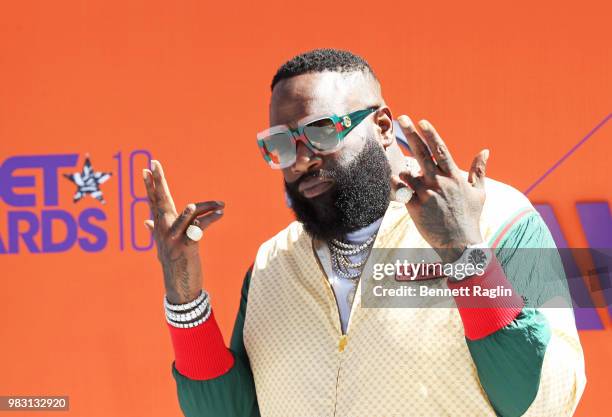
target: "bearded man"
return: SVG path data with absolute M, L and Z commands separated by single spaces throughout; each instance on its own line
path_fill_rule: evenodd
M 154 234 L 164 275 L 166 316 L 175 353 L 172 371 L 177 384 L 179 402 L 185 416 L 305 416 L 565 416 L 573 414 L 585 386 L 583 355 L 571 308 L 547 308 L 543 283 L 556 281 L 550 276 L 564 274 L 557 257 L 520 256 L 518 249 L 537 250 L 556 247 L 546 226 L 525 196 L 509 186 L 484 177 L 489 151 L 478 152 L 468 172 L 458 169 L 447 146 L 432 124 L 423 119 L 416 125 L 403 114 L 395 125 L 375 74 L 365 60 L 347 51 L 319 49 L 296 56 L 280 67 L 272 81 L 269 128 L 257 134 L 258 146 L 267 165 L 282 172 L 288 201 L 297 219 L 262 245 L 244 279 L 239 309 L 229 349 L 225 345 L 202 281 L 198 244 L 203 230 L 223 216 L 223 202 L 209 201 L 190 204 L 177 213 L 160 163 L 156 161 L 143 173 L 154 220 L 144 222 Z M 483 274 L 425 277 L 433 286 L 457 290 L 453 307 L 365 308 L 361 290 L 373 281 L 368 268 L 372 251 L 395 248 L 419 248 L 436 254 L 438 261 L 450 266 L 477 261 Z M 475 287 L 486 290 L 513 288 L 511 295 L 489 298 L 484 304 L 472 305 L 464 294 Z M 405 157 L 398 144 L 399 128 L 407 139 L 413 157 Z

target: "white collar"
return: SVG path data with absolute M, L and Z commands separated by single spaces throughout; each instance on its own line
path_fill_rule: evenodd
M 382 217 L 370 224 L 364 227 L 354 231 L 346 234 L 346 240 L 351 243 L 360 243 L 364 242 L 378 230 L 382 222 L 383 218 Z

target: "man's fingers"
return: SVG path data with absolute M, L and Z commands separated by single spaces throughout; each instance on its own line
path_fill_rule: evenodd
M 154 230 L 154 221 L 149 219 L 148 219 L 144 221 L 144 223 L 145 227 L 151 232 L 155 231 Z
M 480 188 L 484 188 L 484 183 L 486 175 L 486 167 L 487 161 L 489 157 L 489 150 L 485 149 L 480 152 L 474 159 L 471 166 L 470 170 L 468 174 L 468 182 L 476 187 Z
M 216 210 L 208 213 L 204 215 L 199 217 L 196 220 L 198 221 L 200 229 L 204 230 L 214 222 L 218 220 L 222 217 L 224 213 L 223 209 L 218 209 Z
M 447 174 L 452 174 L 457 173 L 458 169 L 446 145 L 433 126 L 433 125 L 426 120 L 421 120 L 419 124 L 426 141 L 436 161 L 439 168 Z
M 411 149 L 415 154 L 416 158 L 423 170 L 426 176 L 433 178 L 437 172 L 437 168 L 433 160 L 430 152 L 426 144 L 421 137 L 416 129 L 416 128 L 409 117 L 405 115 L 398 116 L 398 121 L 409 143 Z
M 175 239 L 182 234 L 189 224 L 194 217 L 194 213 L 196 209 L 196 205 L 190 202 L 185 208 L 180 215 L 176 218 L 174 222 L 171 226 L 169 232 L 171 238 Z
M 151 169 L 154 186 L 154 192 L 158 209 L 164 214 L 168 213 L 172 214 L 176 214 L 175 206 L 171 196 L 167 182 L 164 175 L 163 169 L 160 162 L 156 160 L 151 160 Z
M 183 211 L 175 221 L 170 229 L 170 235 L 172 239 L 176 239 L 184 233 L 189 224 L 193 223 L 194 218 L 214 210 L 218 210 L 224 208 L 224 203 L 220 201 L 209 201 L 205 202 L 199 202 L 195 204 L 192 203 L 187 205 Z
M 223 213 L 223 209 L 218 209 L 212 212 L 209 212 L 204 215 L 194 219 L 189 223 L 198 227 L 203 231 L 211 224 L 222 217 Z M 180 235 L 183 237 L 185 244 L 190 245 L 198 243 L 191 239 L 184 233 Z
M 391 178 L 391 185 L 393 190 L 396 191 L 401 188 L 405 186 L 405 182 L 404 181 L 400 179 L 399 175 L 392 175 Z
M 151 211 L 154 213 L 156 212 L 156 196 L 155 196 L 153 180 L 151 171 L 147 169 L 143 169 L 143 177 L 146 191 Z
M 410 172 L 404 171 L 399 173 L 399 178 L 410 186 L 415 193 L 419 196 L 424 192 L 425 192 L 427 188 L 425 184 L 424 185 L 424 180 L 422 176 L 415 176 Z

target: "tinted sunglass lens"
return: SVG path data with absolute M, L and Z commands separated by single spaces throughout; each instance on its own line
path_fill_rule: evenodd
M 263 140 L 266 153 L 274 164 L 284 167 L 290 165 L 294 162 L 296 153 L 295 146 L 289 133 L 277 133 L 267 137 Z
M 330 118 L 324 118 L 308 124 L 304 129 L 304 133 L 312 145 L 318 149 L 324 151 L 333 149 L 337 146 L 339 142 L 336 127 L 334 121 Z

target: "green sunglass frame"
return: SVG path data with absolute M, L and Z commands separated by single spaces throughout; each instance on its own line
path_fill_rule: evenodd
M 335 152 L 341 148 L 345 137 L 360 123 L 372 113 L 376 111 L 378 106 L 357 110 L 344 115 L 338 115 L 334 114 L 323 116 L 308 117 L 299 121 L 296 129 L 292 129 L 287 125 L 276 125 L 257 134 L 257 143 L 264 159 L 272 169 L 284 169 L 294 164 L 297 153 L 297 143 L 301 141 L 313 152 L 319 154 L 329 154 Z M 335 146 L 329 149 L 320 149 L 310 141 L 304 133 L 305 128 L 314 123 L 325 119 L 331 119 L 336 129 L 336 136 L 337 142 Z M 265 142 L 267 138 L 273 135 L 284 134 L 288 134 L 294 146 L 295 154 L 292 160 L 287 161 L 280 163 L 274 162 L 265 146 Z

